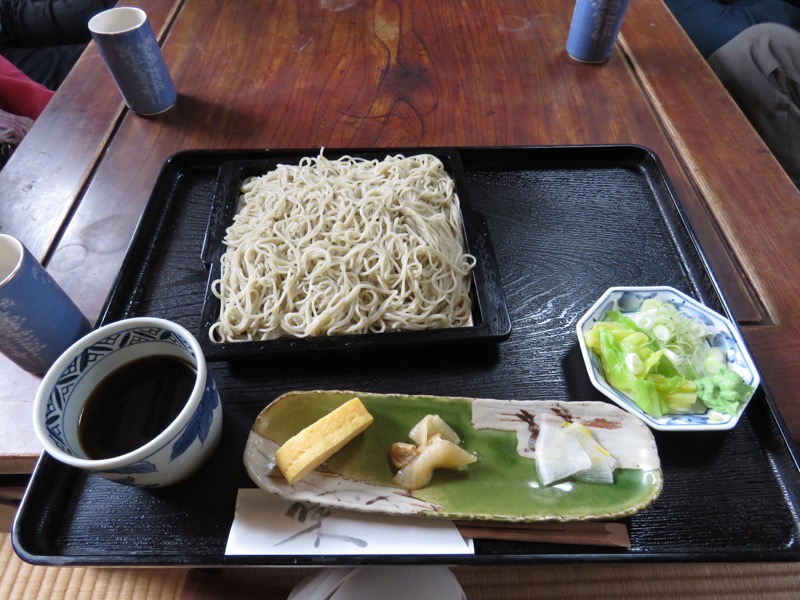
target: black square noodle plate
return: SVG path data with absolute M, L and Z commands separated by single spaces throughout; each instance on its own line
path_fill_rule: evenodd
M 730 317 L 727 306 L 657 157 L 645 147 L 613 146 L 416 149 L 325 150 L 325 155 L 438 151 L 460 158 L 464 175 L 458 192 L 466 191 L 465 230 L 471 244 L 484 242 L 493 254 L 512 333 L 486 343 L 400 344 L 373 352 L 262 351 L 252 360 L 218 358 L 209 363 L 222 397 L 224 416 L 222 441 L 209 463 L 184 483 L 158 491 L 121 486 L 64 465 L 44 454 L 36 467 L 14 523 L 12 539 L 16 553 L 31 563 L 49 565 L 208 566 L 401 564 L 502 565 L 571 562 L 795 561 L 800 557 L 797 501 L 800 479 L 796 451 L 766 386 L 762 384 L 735 429 L 723 432 L 654 432 L 664 475 L 664 489 L 654 504 L 627 520 L 630 549 L 501 541 L 476 541 L 474 556 L 437 556 L 225 556 L 238 488 L 254 488 L 241 461 L 248 433 L 258 413 L 277 396 L 293 390 L 344 389 L 380 393 L 478 397 L 518 400 L 607 401 L 590 383 L 575 338 L 575 322 L 609 286 L 666 285 L 677 288 Z M 201 319 L 206 298 L 212 242 L 204 247 L 219 189 L 229 170 L 317 155 L 320 149 L 185 151 L 166 160 L 101 317 L 101 324 L 142 314 L 172 319 L 203 338 Z M 471 231 L 467 212 L 478 223 Z
M 232 161 L 221 166 L 209 219 L 208 232 L 203 244 L 202 257 L 209 267 L 209 275 L 203 307 L 199 341 L 207 360 L 257 359 L 266 355 L 336 352 L 349 353 L 401 348 L 418 345 L 428 346 L 441 343 L 496 342 L 506 339 L 510 333 L 511 325 L 500 279 L 485 220 L 470 209 L 469 196 L 458 152 L 453 150 L 432 150 L 427 153 L 439 158 L 455 183 L 462 215 L 462 230 L 468 251 L 477 260 L 470 276 L 470 292 L 473 310 L 471 326 L 412 331 L 398 331 L 349 335 L 302 337 L 285 337 L 261 341 L 214 342 L 209 336 L 210 327 L 219 319 L 220 301 L 211 291 L 212 283 L 220 277 L 220 259 L 226 249 L 224 242 L 225 234 L 236 213 L 243 180 L 273 171 L 279 164 L 296 165 L 303 156 L 299 155 L 248 161 Z M 383 160 L 388 153 L 352 151 L 324 151 L 325 158 L 335 160 L 344 154 L 366 160 Z M 421 151 L 407 149 L 392 152 L 409 156 Z

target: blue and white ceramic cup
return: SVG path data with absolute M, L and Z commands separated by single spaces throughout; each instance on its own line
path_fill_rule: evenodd
M 34 403 L 33 424 L 37 437 L 51 457 L 73 467 L 96 473 L 111 481 L 143 488 L 153 488 L 179 483 L 207 463 L 219 442 L 222 428 L 222 410 L 219 393 L 196 338 L 183 327 L 169 320 L 147 317 L 138 317 L 111 323 L 92 332 L 67 349 L 46 374 L 38 390 Z M 90 458 L 81 443 L 79 424 L 85 404 L 99 384 L 113 372 L 134 361 L 153 357 L 169 361 L 163 357 L 176 357 L 194 367 L 196 377 L 188 399 L 175 417 L 162 432 L 139 447 L 119 456 L 100 459 Z M 138 421 L 139 415 L 131 415 L 130 421 Z M 108 425 L 116 429 L 117 421 Z M 141 406 L 151 404 L 143 400 Z
M 164 61 L 159 45 L 145 12 L 138 8 L 128 7 L 119 7 L 110 9 L 97 14 L 88 23 L 89 30 L 117 85 L 127 106 L 139 115 L 153 115 L 166 111 L 176 102 L 177 94 L 171 77 Z
M 25 370 L 35 374 L 42 374 L 50 367 L 65 349 L 91 329 L 89 322 L 70 298 L 18 239 L 6 234 L 0 234 L 0 351 Z
M 577 0 L 568 36 L 566 48 L 569 55 L 577 61 L 589 63 L 603 63 L 609 59 L 614 48 L 623 19 L 630 0 Z

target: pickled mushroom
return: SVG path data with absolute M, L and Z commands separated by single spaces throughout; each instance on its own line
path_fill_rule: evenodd
M 477 457 L 459 446 L 460 438 L 450 426 L 437 415 L 428 415 L 413 427 L 409 436 L 417 445 L 400 442 L 393 443 L 390 452 L 390 459 L 393 465 L 399 469 L 394 478 L 395 484 L 404 489 L 411 490 L 420 489 L 429 483 L 435 470 L 439 468 L 448 468 L 462 470 L 469 464 L 477 461 Z
M 419 446 L 423 446 L 436 434 L 440 435 L 442 438 L 455 444 L 460 444 L 460 439 L 456 432 L 438 415 L 427 415 L 412 428 L 409 434 L 410 439 Z
M 419 448 L 415 445 L 401 442 L 397 442 L 392 445 L 390 452 L 390 460 L 395 468 L 400 469 L 406 466 L 419 456 Z

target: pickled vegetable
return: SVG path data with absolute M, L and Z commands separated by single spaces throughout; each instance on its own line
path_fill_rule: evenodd
M 571 478 L 594 483 L 613 484 L 617 460 L 597 442 L 590 429 L 578 423 L 564 422 L 560 425 L 546 424 L 542 425 L 537 437 L 534 450 L 539 479 L 543 485 L 549 485 Z
M 395 467 L 399 469 L 394 478 L 395 484 L 404 489 L 413 490 L 425 487 L 431 480 L 436 469 L 447 468 L 463 470 L 467 465 L 477 461 L 477 457 L 459 446 L 460 438 L 452 428 L 438 415 L 427 415 L 413 427 L 409 433 L 409 437 L 416 445 L 403 442 L 395 442 L 390 449 L 390 460 Z
M 668 414 L 695 413 L 704 412 L 707 408 L 734 415 L 753 390 L 744 384 L 740 376 L 725 365 L 725 353 L 720 349 L 709 345 L 711 333 L 701 321 L 683 316 L 671 303 L 656 299 L 644 300 L 638 311 L 628 316 L 617 310 L 607 311 L 604 320 L 595 323 L 585 336 L 586 344 L 600 359 L 607 382 L 627 395 L 648 415 L 658 417 Z M 699 381 L 703 381 L 704 390 L 709 389 L 713 382 L 709 377 L 722 370 L 731 371 L 725 375 L 738 380 L 736 388 L 740 391 L 737 402 L 721 401 L 719 395 L 708 391 L 698 394 Z

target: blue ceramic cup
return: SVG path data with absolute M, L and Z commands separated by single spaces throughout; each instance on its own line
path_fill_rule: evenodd
M 568 36 L 566 48 L 569 55 L 577 61 L 589 63 L 603 63 L 609 59 L 614 48 L 623 19 L 630 0 L 577 0 Z
M 43 374 L 71 344 L 90 331 L 91 326 L 80 310 L 18 239 L 6 234 L 0 234 L 0 351 L 25 370 L 37 374 Z
M 88 23 L 89 30 L 119 89 L 127 106 L 139 115 L 153 115 L 166 111 L 176 102 L 177 93 L 151 26 L 144 11 L 131 7 L 121 7 L 107 10 L 97 14 Z
M 111 323 L 93 331 L 70 346 L 53 365 L 42 380 L 34 402 L 33 419 L 34 430 L 44 449 L 51 457 L 72 467 L 94 473 L 114 482 L 136 487 L 153 488 L 175 484 L 190 476 L 210 460 L 221 438 L 223 415 L 219 393 L 196 338 L 186 329 L 174 322 L 154 317 L 136 317 Z M 148 370 L 140 381 L 131 383 L 139 401 L 132 405 L 113 393 L 100 397 L 108 407 L 124 407 L 106 413 L 102 429 L 90 430 L 91 436 L 120 436 L 135 430 L 140 444 L 118 455 L 96 457 L 86 448 L 100 437 L 81 436 L 81 426 L 86 414 L 84 410 L 95 392 L 111 392 L 105 383 L 128 365 L 144 359 L 150 360 Z M 194 372 L 191 387 L 180 392 L 165 381 L 148 381 L 148 375 L 161 371 L 170 360 L 179 360 L 189 365 Z M 174 389 L 177 412 L 165 421 L 164 391 Z M 160 432 L 152 426 L 156 421 L 164 427 Z

